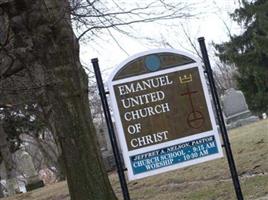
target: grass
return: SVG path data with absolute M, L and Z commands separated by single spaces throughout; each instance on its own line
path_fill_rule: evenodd
M 13 196 L 8 198 L 4 198 L 3 200 L 70 200 L 69 194 L 66 182 L 60 182 L 46 187 L 22 194 Z
M 224 158 L 173 171 L 159 175 L 132 182 L 129 182 L 130 195 L 133 200 L 158 200 L 162 199 L 173 200 L 181 200 L 185 199 L 190 200 L 215 200 L 236 199 L 231 179 L 226 157 L 226 155 Z M 230 131 L 229 135 L 236 164 L 238 173 L 241 178 L 241 186 L 246 199 L 256 199 L 268 195 L 268 120 L 264 120 L 256 123 L 235 129 Z M 113 186 L 116 182 L 116 173 L 110 176 Z M 115 189 L 119 193 L 120 191 L 119 184 Z
M 185 168 L 176 170 L 158 175 L 135 181 L 128 182 L 130 194 L 132 200 L 232 200 L 236 199 L 225 155 L 224 158 L 215 160 Z M 241 181 L 241 185 L 245 200 L 261 200 L 268 199 L 268 120 L 263 120 L 256 123 L 241 127 L 230 131 L 229 135 L 236 164 L 238 173 Z M 62 182 L 32 192 L 5 199 L 6 200 L 70 200 L 66 182 Z M 112 173 L 108 176 L 119 199 L 123 199 L 121 193 L 120 187 L 116 173 Z

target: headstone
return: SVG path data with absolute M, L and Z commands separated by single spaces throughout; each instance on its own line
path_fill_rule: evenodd
M 7 179 L 6 182 L 6 186 L 8 194 L 8 196 L 10 196 L 14 195 L 18 193 L 19 189 L 18 183 L 16 178 L 9 178 L 11 179 Z
M 16 173 L 14 169 L 8 172 L 6 168 L 5 163 L 4 163 L 1 168 L 1 173 L 2 186 L 3 186 L 2 188 L 4 192 L 4 196 L 12 196 L 18 193 L 20 189 L 19 188 L 18 181 L 16 177 Z
M 0 167 L 0 174 L 2 179 L 5 180 L 5 185 L 7 193 L 7 196 L 11 196 L 15 194 L 19 189 L 16 177 L 16 172 L 13 165 L 13 156 L 9 149 L 9 144 L 6 138 L 7 138 L 7 134 L 4 129 L 3 126 L 3 125 L 0 121 L 0 139 L 1 137 L 0 143 L 1 161 L 2 163 Z
M 0 181 L 0 198 L 3 198 L 4 196 L 4 188 L 2 184 L 1 183 Z
M 4 197 L 4 191 L 3 180 L 5 172 L 3 160 L 2 162 L 1 157 L 1 153 L 0 155 L 0 198 Z
M 258 120 L 258 117 L 254 116 L 252 116 L 252 114 L 248 108 L 244 95 L 241 91 L 232 88 L 228 90 L 227 90 L 223 96 L 222 99 L 222 105 L 225 118 L 225 121 L 227 125 L 227 128 L 233 128 L 247 124 Z
M 105 123 L 100 123 L 97 127 L 96 125 L 96 129 L 98 141 L 101 151 L 112 151 L 111 143 L 109 137 L 107 126 Z
M 20 161 L 20 169 L 24 176 L 26 180 L 26 190 L 29 191 L 39 188 L 44 186 L 44 184 L 42 180 L 41 181 L 36 170 L 33 163 L 31 156 L 26 152 L 22 150 L 20 150 L 19 163 Z
M 110 151 L 103 151 L 102 153 L 103 163 L 104 161 L 104 166 L 107 172 L 109 172 L 116 169 L 116 164 L 114 156 L 112 152 Z
M 97 132 L 98 140 L 100 147 L 101 152 L 104 164 L 106 171 L 111 171 L 115 169 L 116 169 L 116 165 L 110 140 L 107 126 L 105 123 L 101 123 L 100 126 L 97 127 Z

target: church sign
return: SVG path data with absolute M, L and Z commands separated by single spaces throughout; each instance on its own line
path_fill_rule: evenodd
M 128 175 L 130 180 L 141 178 L 167 171 L 191 165 L 222 157 L 222 152 L 221 145 L 203 71 L 200 61 L 192 56 L 182 52 L 168 49 L 161 49 L 141 53 L 132 57 L 121 63 L 109 77 L 108 84 L 118 136 L 123 154 L 125 164 L 128 170 Z

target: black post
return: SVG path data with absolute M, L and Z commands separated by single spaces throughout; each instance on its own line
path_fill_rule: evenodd
M 108 104 L 105 91 L 101 74 L 99 67 L 98 60 L 99 59 L 95 58 L 91 60 L 91 61 L 93 65 L 99 91 L 105 116 L 106 121 L 113 151 L 117 167 L 118 174 L 122 191 L 124 199 L 125 200 L 130 200 L 129 193 L 125 177 L 124 170 L 123 166 L 121 162 L 121 158 L 117 143 L 117 142 L 113 126 L 111 115 L 110 113 Z
M 230 170 L 236 194 L 238 200 L 243 200 L 243 195 L 241 189 L 237 171 L 236 168 L 232 152 L 226 127 L 224 121 L 223 115 L 222 113 L 218 95 L 217 92 L 213 76 L 213 74 L 208 56 L 204 37 L 203 37 L 198 38 L 198 39 L 203 59 L 210 87 L 213 100 L 216 110 L 217 117 L 218 119 L 222 137 L 223 139 L 225 149 Z

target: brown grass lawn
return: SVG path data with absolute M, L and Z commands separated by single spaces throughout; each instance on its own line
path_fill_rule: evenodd
M 127 182 L 132 200 L 236 200 L 235 195 L 226 159 L 226 156 L 224 158 L 169 172 L 136 181 Z M 229 134 L 234 156 L 241 182 L 241 185 L 245 200 L 268 200 L 268 120 L 263 120 L 258 122 L 232 130 Z M 66 182 L 61 182 L 35 191 L 3 199 L 6 200 L 70 200 Z M 120 187 L 116 172 L 109 175 L 110 180 L 119 199 L 122 199 Z

